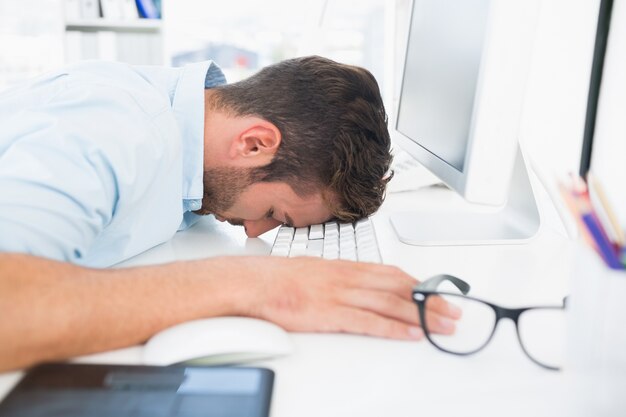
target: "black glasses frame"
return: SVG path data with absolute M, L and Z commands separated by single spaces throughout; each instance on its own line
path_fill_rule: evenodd
M 538 306 L 518 308 L 505 308 L 478 298 L 466 296 L 470 289 L 470 285 L 458 278 L 451 275 L 442 274 L 433 277 L 414 287 L 413 292 L 413 299 L 417 305 L 419 314 L 420 322 L 426 337 L 432 345 L 438 349 L 447 353 L 463 356 L 475 354 L 487 346 L 492 339 L 498 324 L 501 319 L 511 319 L 515 324 L 518 341 L 523 351 L 529 359 L 538 365 L 546 369 L 553 370 L 561 370 L 557 367 L 543 363 L 532 356 L 525 347 L 520 332 L 518 324 L 519 318 L 525 311 L 540 309 L 548 309 L 561 310 L 565 308 L 566 298 L 563 301 L 563 306 Z M 494 311 L 496 318 L 490 335 L 482 345 L 472 351 L 464 352 L 457 352 L 449 350 L 440 346 L 432 338 L 427 324 L 426 315 L 426 302 L 430 296 L 448 295 L 470 299 L 488 306 Z M 441 291 L 437 291 L 437 287 L 442 283 L 447 281 L 455 285 L 463 294 Z

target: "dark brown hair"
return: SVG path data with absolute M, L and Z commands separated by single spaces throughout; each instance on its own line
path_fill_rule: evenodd
M 271 163 L 253 170 L 252 175 L 255 181 L 273 182 L 282 181 L 290 185 L 298 195 L 305 196 L 317 191 L 322 191 L 334 215 L 342 221 L 353 221 L 370 215 L 376 211 L 383 202 L 386 185 L 390 178 L 386 176 L 391 162 L 390 143 L 386 114 L 377 82 L 370 72 L 360 67 L 343 64 L 317 56 L 311 56 L 286 60 L 267 67 L 245 80 L 215 88 L 211 106 L 242 116 L 253 115 L 272 122 L 282 133 L 282 142 Z

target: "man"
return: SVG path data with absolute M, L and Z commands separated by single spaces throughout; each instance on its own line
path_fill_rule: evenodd
M 299 227 L 334 219 L 352 221 L 372 214 L 382 203 L 391 155 L 385 112 L 375 78 L 366 70 L 315 56 L 290 60 L 268 67 L 246 80 L 228 85 L 218 67 L 210 61 L 179 69 L 131 66 L 115 63 L 85 63 L 47 75 L 0 96 L 0 252 L 0 325 L 0 370 L 140 343 L 166 327 L 191 319 L 223 315 L 244 315 L 270 320 L 292 331 L 350 332 L 403 339 L 419 339 L 423 336 L 410 295 L 415 280 L 394 267 L 304 258 L 218 258 L 131 269 L 93 269 L 110 266 L 168 240 L 177 231 L 191 226 L 201 214 L 214 214 L 217 219 L 244 226 L 249 237 L 255 237 L 284 223 Z M 460 311 L 442 302 L 432 307 L 439 313 L 431 326 L 443 333 L 452 332 Z

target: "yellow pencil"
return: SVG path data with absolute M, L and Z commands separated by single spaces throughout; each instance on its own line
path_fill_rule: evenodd
M 597 214 L 600 221 L 607 234 L 612 242 L 620 246 L 625 246 L 625 241 L 624 234 L 621 228 L 618 220 L 601 183 L 597 177 L 590 172 L 587 175 L 587 184 L 588 186 L 590 199 L 594 209 Z

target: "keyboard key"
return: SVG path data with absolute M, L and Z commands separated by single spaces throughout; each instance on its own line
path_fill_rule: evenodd
M 338 236 L 339 233 L 338 228 L 338 224 L 335 222 L 326 222 L 324 226 L 324 230 L 325 236 L 334 235 Z
M 332 248 L 328 249 L 324 248 L 323 253 L 323 257 L 324 259 L 333 260 L 339 259 L 339 252 L 338 248 Z
M 293 239 L 295 228 L 286 226 L 281 226 L 277 234 L 277 238 L 286 238 Z
M 305 255 L 307 256 L 322 257 L 323 249 L 323 245 L 324 243 L 322 239 L 317 239 L 313 240 L 309 240 L 306 248 Z
M 305 256 L 307 247 L 308 240 L 302 241 L 297 241 L 295 239 L 291 246 L 290 252 L 289 253 L 289 257 Z
M 286 257 L 288 256 L 290 251 L 290 247 L 288 246 L 274 246 L 271 252 L 271 256 L 275 256 Z
M 340 223 L 339 225 L 340 235 L 344 234 L 345 233 L 353 233 L 354 231 L 354 227 L 352 223 Z
M 320 224 L 315 224 L 317 225 L 311 225 L 310 228 L 308 238 L 309 236 L 309 240 L 313 240 L 322 239 L 324 238 L 324 225 Z
M 365 219 L 363 219 L 356 222 L 355 226 L 355 230 L 357 231 L 367 229 L 369 229 L 373 227 L 369 218 Z
M 294 239 L 292 240 L 300 242 L 309 240 L 308 239 L 308 227 L 301 227 L 295 229 Z

